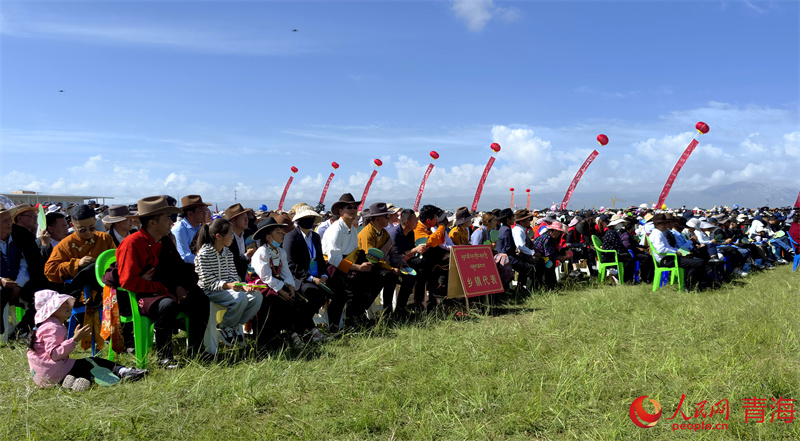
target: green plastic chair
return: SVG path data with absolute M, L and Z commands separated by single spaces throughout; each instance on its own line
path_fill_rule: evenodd
M 606 250 L 602 249 L 602 242 L 598 236 L 592 235 L 591 238 L 596 251 L 598 268 L 598 281 L 603 284 L 606 274 L 606 269 L 610 267 L 616 267 L 619 278 L 619 283 L 623 285 L 624 275 L 623 267 L 619 262 L 617 250 Z M 613 255 L 614 259 L 614 262 L 602 262 L 602 256 L 604 253 L 608 255 Z
M 659 262 L 656 257 L 657 253 L 648 236 L 646 240 L 649 247 L 654 263 L 655 273 L 654 271 L 653 286 L 652 292 L 657 291 L 660 287 L 663 273 L 669 273 L 670 284 L 674 284 L 677 277 L 678 282 L 679 292 L 684 291 L 684 269 L 679 267 L 677 254 L 673 253 L 660 254 L 664 257 L 673 257 L 673 265 L 665 267 L 659 265 Z
M 110 249 L 105 251 L 96 259 L 95 268 L 96 278 L 99 284 L 103 287 L 105 286 L 102 280 L 105 273 L 112 263 L 116 262 L 116 249 Z M 120 321 L 123 323 L 133 323 L 133 316 L 126 316 L 120 315 Z M 108 361 L 114 361 L 116 353 L 113 350 L 109 344 L 109 350 Z M 120 294 L 125 291 L 120 288 L 116 291 Z
M 117 292 L 118 296 L 126 293 L 129 297 L 132 314 L 131 316 L 124 316 L 120 315 L 120 321 L 124 323 L 133 323 L 135 354 L 137 367 L 145 370 L 147 361 L 147 355 L 154 341 L 154 322 L 147 317 L 140 314 L 138 306 L 138 302 L 135 293 L 117 287 Z M 112 249 L 104 252 L 98 257 L 96 265 L 96 276 L 101 286 L 104 286 L 101 279 L 107 269 L 112 263 L 116 261 L 116 250 Z M 184 318 L 187 335 L 189 330 L 189 320 L 185 313 L 179 313 L 178 319 Z M 109 360 L 113 361 L 114 357 L 114 353 L 111 349 L 109 355 Z

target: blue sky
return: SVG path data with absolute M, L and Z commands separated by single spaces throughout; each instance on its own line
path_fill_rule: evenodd
M 656 198 L 675 161 L 691 139 L 696 121 L 706 121 L 712 128 L 678 177 L 674 192 L 745 182 L 800 189 L 800 86 L 800 10 L 794 1 L 604 2 L 511 2 L 496 0 L 449 1 L 271 2 L 3 2 L 0 12 L 1 142 L 0 189 L 105 194 L 127 202 L 152 194 L 202 194 L 206 200 L 228 204 L 236 191 L 239 199 L 275 206 L 293 165 L 299 168 L 286 202 L 316 202 L 334 160 L 341 164 L 328 196 L 328 206 L 341 192 L 361 193 L 376 156 L 384 160 L 369 200 L 412 201 L 433 149 L 441 154 L 424 194 L 431 199 L 450 195 L 453 207 L 470 203 L 493 141 L 503 146 L 486 186 L 481 209 L 506 204 L 508 187 L 531 188 L 536 199 L 562 196 L 579 165 L 597 144 L 594 137 L 603 132 L 611 139 L 577 187 L 573 202 L 595 204 L 588 199 L 644 191 Z M 667 200 L 677 205 L 693 200 Z

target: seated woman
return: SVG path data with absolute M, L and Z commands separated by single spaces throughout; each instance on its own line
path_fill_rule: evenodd
M 219 218 L 208 224 L 204 224 L 197 233 L 196 243 L 200 248 L 195 259 L 195 269 L 199 278 L 198 285 L 208 297 L 209 301 L 227 308 L 218 327 L 219 338 L 224 344 L 230 346 L 235 342 L 244 343 L 243 325 L 253 318 L 261 306 L 262 298 L 252 287 L 241 284 L 237 273 L 233 255 L 228 248 L 233 240 L 233 229 L 229 220 L 223 218 Z
M 267 343 L 282 331 L 287 331 L 292 345 L 296 347 L 304 346 L 299 334 L 309 329 L 313 342 L 326 338 L 314 325 L 313 316 L 320 308 L 318 301 L 309 301 L 296 289 L 296 283 L 289 266 L 287 255 L 281 246 L 284 239 L 284 228 L 287 224 L 278 223 L 274 218 L 268 218 L 252 237 L 257 243 L 261 243 L 250 261 L 254 274 L 248 275 L 248 279 L 268 286 L 260 290 L 265 297 L 256 319 L 259 344 Z

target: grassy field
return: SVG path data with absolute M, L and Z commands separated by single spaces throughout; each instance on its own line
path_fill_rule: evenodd
M 756 274 L 712 292 L 678 293 L 673 286 L 652 293 L 648 286 L 588 286 L 532 297 L 512 306 L 495 308 L 494 314 L 468 318 L 434 317 L 411 324 L 379 324 L 374 330 L 299 350 L 276 351 L 266 356 L 243 355 L 240 360 L 212 365 L 194 363 L 177 371 L 156 371 L 141 382 L 77 393 L 56 389 L 38 390 L 29 378 L 23 346 L 0 347 L 0 438 L 5 439 L 143 439 L 150 440 L 229 439 L 394 439 L 445 440 L 478 439 L 800 439 L 800 422 L 769 422 L 772 409 L 767 409 L 765 423 L 745 423 L 743 398 L 800 398 L 800 347 L 797 336 L 800 319 L 800 275 L 785 265 L 774 271 Z M 706 411 L 717 401 L 728 399 L 731 416 L 691 419 L 688 423 L 727 423 L 727 430 L 674 431 L 671 425 L 682 417 L 669 421 L 683 393 L 687 395 L 682 410 L 688 416 L 694 416 L 694 404 L 707 399 Z M 644 429 L 634 426 L 628 413 L 632 401 L 643 394 L 661 402 L 663 415 L 654 428 Z

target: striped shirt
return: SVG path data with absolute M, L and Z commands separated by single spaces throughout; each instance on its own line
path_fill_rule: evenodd
M 225 246 L 221 253 L 216 251 L 211 244 L 204 244 L 199 251 L 195 260 L 195 270 L 199 277 L 198 286 L 204 290 L 207 294 L 224 290 L 223 283 L 234 283 L 239 282 L 238 274 L 236 269 L 232 252 Z

